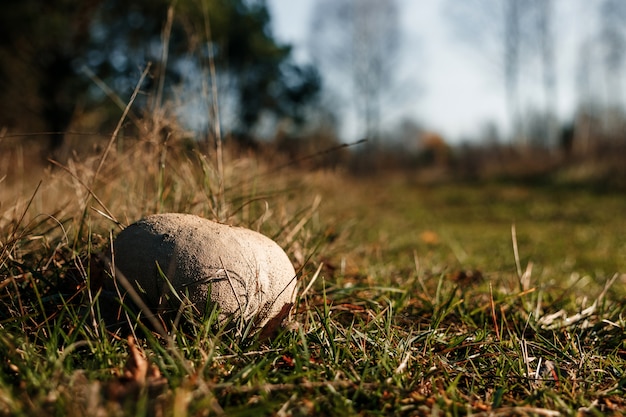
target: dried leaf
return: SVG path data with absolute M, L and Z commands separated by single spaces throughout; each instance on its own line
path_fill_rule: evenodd
M 148 362 L 144 355 L 138 348 L 133 337 L 134 336 L 128 336 L 128 342 L 130 354 L 125 366 L 124 371 L 123 378 L 129 381 L 134 381 L 142 385 L 145 384 L 149 366 Z
M 279 313 L 274 317 L 268 321 L 262 329 L 259 338 L 261 340 L 265 340 L 271 337 L 277 333 L 283 321 L 288 315 L 294 303 L 286 303 L 281 309 Z
M 150 398 L 156 398 L 163 390 L 167 385 L 167 380 L 161 376 L 159 369 L 154 365 L 149 364 L 148 360 L 138 347 L 133 336 L 128 336 L 129 356 L 124 368 L 123 374 L 116 379 L 112 380 L 106 387 L 105 394 L 108 399 L 120 402 L 124 402 L 129 399 L 136 398 L 144 387 L 146 388 Z

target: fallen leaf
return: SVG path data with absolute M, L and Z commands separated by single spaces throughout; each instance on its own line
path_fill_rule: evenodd
M 420 234 L 420 239 L 421 239 L 423 243 L 430 245 L 437 245 L 440 241 L 439 235 L 435 232 L 430 230 L 426 230 Z
M 119 377 L 109 382 L 105 388 L 105 395 L 108 399 L 122 403 L 137 398 L 142 389 L 146 388 L 150 398 L 155 398 L 162 393 L 167 385 L 167 380 L 163 378 L 159 370 L 155 365 L 151 365 L 144 354 L 138 347 L 133 336 L 128 336 L 129 356 L 122 373 Z
M 130 354 L 124 369 L 123 378 L 130 381 L 134 381 L 142 385 L 145 384 L 149 366 L 147 359 L 138 348 L 132 335 L 127 337 Z
M 279 330 L 283 321 L 288 315 L 294 303 L 286 303 L 281 309 L 279 313 L 274 317 L 269 320 L 262 329 L 259 338 L 261 340 L 266 340 L 271 337 L 275 335 Z
M 463 285 L 461 286 L 466 286 L 479 283 L 483 280 L 483 276 L 481 272 L 477 270 L 470 270 L 468 271 L 463 270 L 454 272 L 450 275 L 450 279 L 458 284 Z

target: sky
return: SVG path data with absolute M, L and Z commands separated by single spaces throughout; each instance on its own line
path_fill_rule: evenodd
M 403 118 L 413 118 L 428 129 L 441 134 L 451 143 L 478 135 L 488 122 L 493 122 L 503 131 L 508 127 L 505 97 L 500 69 L 489 60 L 485 52 L 459 40 L 458 33 L 454 33 L 446 17 L 445 0 L 398 0 L 401 30 L 403 39 L 395 74 L 398 84 L 396 89 L 402 92 L 393 103 L 385 107 L 383 118 L 383 127 L 392 125 Z M 574 87 L 576 81 L 574 72 L 580 40 L 591 30 L 590 18 L 581 7 L 579 0 L 567 0 L 558 4 L 559 19 L 566 19 L 568 24 L 560 29 L 557 61 L 558 73 L 558 99 L 557 110 L 561 119 L 565 120 L 572 117 L 577 99 Z M 310 22 L 315 0 L 268 0 L 273 23 L 273 32 L 279 41 L 293 44 L 296 59 L 301 62 L 310 62 L 310 55 L 307 49 L 307 41 L 310 36 Z M 347 141 L 358 136 L 355 119 L 346 115 L 341 134 Z M 541 93 L 538 82 L 526 82 L 522 79 L 521 89 L 523 94 L 538 100 Z

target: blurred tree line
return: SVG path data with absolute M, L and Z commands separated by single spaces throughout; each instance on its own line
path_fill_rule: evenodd
M 386 103 L 384 99 L 389 98 L 396 76 L 395 59 L 401 45 L 401 35 L 398 5 L 396 0 L 317 0 L 312 11 L 309 45 L 314 62 L 326 74 L 333 74 L 325 79 L 328 85 L 334 82 L 332 90 L 334 101 L 343 101 L 344 107 L 354 107 L 357 123 L 362 125 L 357 134 L 366 138 L 373 144 L 380 140 L 382 109 Z
M 179 86 L 192 80 L 196 94 L 204 94 L 204 106 L 191 111 L 210 111 L 216 90 L 211 88 L 209 67 L 213 66 L 220 79 L 221 92 L 229 96 L 237 117 L 231 129 L 236 133 L 245 134 L 253 129 L 263 113 L 300 121 L 306 104 L 314 98 L 320 88 L 320 80 L 315 67 L 296 64 L 292 59 L 290 46 L 279 43 L 271 34 L 268 8 L 263 0 L 139 0 L 131 2 L 120 0 L 95 0 L 84 2 L 69 0 L 22 0 L 21 2 L 0 2 L 0 127 L 13 132 L 48 132 L 51 149 L 62 146 L 63 136 L 76 112 L 92 110 L 99 114 L 99 128 L 118 119 L 121 112 L 112 105 L 123 106 L 135 87 L 143 70 L 149 65 L 150 71 L 135 105 L 147 110 L 154 109 L 180 90 Z M 113 94 L 119 95 L 123 99 L 111 100 Z
M 464 2 L 447 0 L 446 10 L 450 23 L 459 40 L 484 55 L 485 61 L 496 68 L 501 80 L 506 103 L 511 140 L 526 146 L 570 147 L 574 130 L 578 130 L 577 136 L 583 135 L 583 131 L 588 131 L 591 123 L 594 136 L 622 136 L 626 125 L 623 79 L 626 73 L 626 3 L 622 0 L 599 0 L 595 2 L 576 2 L 567 0 L 468 0 Z M 577 98 L 577 113 L 570 125 L 561 128 L 558 113 L 559 89 L 570 80 L 559 79 L 558 67 L 565 54 L 562 48 L 566 37 L 580 39 L 581 44 L 577 56 L 578 63 L 571 71 L 576 84 L 574 88 Z M 568 7 L 572 13 L 584 14 L 590 26 L 583 28 L 573 28 L 565 12 Z M 529 92 L 536 88 L 537 83 L 543 96 L 539 102 L 529 103 Z

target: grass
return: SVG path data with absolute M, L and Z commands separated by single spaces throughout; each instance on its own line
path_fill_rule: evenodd
M 626 200 L 622 195 L 575 189 L 508 183 L 485 183 L 424 186 L 413 183 L 410 176 L 386 175 L 361 180 L 339 172 L 277 170 L 251 155 L 230 158 L 218 173 L 212 153 L 173 139 L 165 143 L 135 142 L 111 152 L 103 165 L 100 155 L 50 170 L 13 170 L 7 164 L 0 185 L 0 415 L 470 415 L 618 415 L 626 410 L 626 219 Z M 271 340 L 241 339 L 215 325 L 215 316 L 193 318 L 164 337 L 145 328 L 142 321 L 131 318 L 136 338 L 130 340 L 107 329 L 102 318 L 111 305 L 96 288 L 103 271 L 98 259 L 121 226 L 153 212 L 184 211 L 259 230 L 275 239 L 285 249 L 300 272 L 299 300 L 285 329 Z M 21 168 L 30 162 L 15 161 Z

